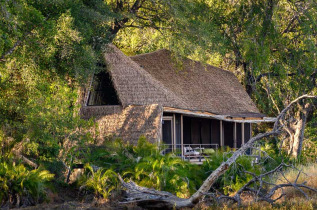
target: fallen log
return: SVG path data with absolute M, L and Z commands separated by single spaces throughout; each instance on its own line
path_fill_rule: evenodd
M 119 179 L 124 189 L 125 187 L 126 196 L 122 203 L 122 204 L 133 203 L 139 206 L 146 208 L 153 208 L 178 209 L 186 207 L 193 207 L 207 194 L 211 187 L 217 180 L 220 176 L 224 174 L 229 168 L 240 156 L 244 154 L 247 149 L 252 148 L 255 142 L 259 141 L 264 138 L 276 136 L 283 132 L 283 124 L 281 121 L 284 119 L 285 115 L 292 105 L 296 103 L 300 100 L 307 98 L 316 98 L 316 96 L 303 95 L 293 101 L 280 113 L 274 126 L 272 131 L 265 133 L 261 133 L 252 138 L 246 143 L 236 151 L 233 154 L 229 159 L 221 164 L 217 169 L 212 172 L 209 176 L 203 183 L 199 189 L 188 199 L 183 199 L 176 196 L 168 192 L 160 191 L 139 186 L 132 181 L 126 183 L 119 174 Z M 225 196 L 230 199 L 237 200 L 239 199 L 233 197 Z
M 150 208 L 169 208 L 167 209 L 175 208 L 194 207 L 200 200 L 209 190 L 212 185 L 216 182 L 219 177 L 225 173 L 228 169 L 237 159 L 239 157 L 244 154 L 245 151 L 252 146 L 255 142 L 267 137 L 278 135 L 281 131 L 277 130 L 262 134 L 259 134 L 251 139 L 233 154 L 230 158 L 219 166 L 216 170 L 212 172 L 209 176 L 204 182 L 197 192 L 193 194 L 189 199 L 183 199 L 178 197 L 168 192 L 160 191 L 139 186 L 135 182 L 131 181 L 127 183 L 119 175 L 119 179 L 122 185 L 126 190 L 126 199 L 121 203 L 134 203 L 141 207 Z

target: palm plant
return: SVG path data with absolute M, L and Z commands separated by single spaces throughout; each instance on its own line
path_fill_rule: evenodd
M 93 159 L 89 159 L 89 162 L 92 162 L 103 168 L 102 171 L 93 172 L 92 169 L 88 169 L 91 177 L 95 177 L 95 184 L 90 184 L 97 186 L 97 182 L 101 183 L 97 177 L 101 176 L 109 170 L 109 174 L 108 175 L 114 172 L 121 174 L 126 180 L 130 179 L 142 186 L 168 191 L 176 194 L 181 197 L 188 197 L 202 182 L 203 175 L 201 170 L 198 169 L 199 166 L 193 165 L 188 162 L 184 161 L 172 154 L 163 155 L 161 154 L 157 145 L 149 143 L 144 137 L 141 137 L 136 146 L 130 145 L 128 143 L 124 143 L 120 140 L 116 140 L 112 142 L 108 142 L 103 149 L 97 150 L 93 154 Z M 110 187 L 110 192 L 112 189 L 112 184 L 109 180 L 109 186 L 103 185 L 106 188 Z M 97 191 L 100 195 L 101 189 L 97 190 L 96 187 L 94 187 Z
M 130 178 L 137 182 L 139 185 L 154 188 L 158 190 L 162 190 L 171 192 L 175 194 L 180 197 L 188 197 L 195 189 L 196 185 L 199 185 L 200 178 L 198 175 L 196 178 L 192 177 L 194 171 L 198 171 L 195 166 L 178 158 L 172 154 L 164 155 L 164 156 L 157 153 L 150 156 L 145 157 L 140 159 L 136 166 L 129 171 L 126 171 L 124 174 L 126 178 Z
M 98 169 L 96 172 L 91 165 L 87 164 L 86 164 L 85 168 L 88 172 L 86 176 L 82 179 L 80 183 L 82 186 L 82 188 L 84 188 L 88 190 L 92 190 L 97 197 L 99 197 L 108 198 L 111 192 L 117 188 L 118 184 L 118 179 L 116 174 L 113 170 L 109 169 L 108 170 L 102 169 Z
M 53 179 L 54 175 L 46 170 L 42 170 L 41 168 L 32 170 L 28 170 L 24 165 L 20 164 L 16 165 L 15 163 L 7 162 L 0 162 L 0 206 L 6 205 L 19 207 L 22 205 L 33 205 L 37 203 L 45 197 L 46 193 L 46 189 L 48 186 L 49 181 Z

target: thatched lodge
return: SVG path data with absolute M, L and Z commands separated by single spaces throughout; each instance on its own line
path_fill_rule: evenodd
M 150 142 L 167 144 L 171 148 L 181 148 L 182 154 L 186 152 L 184 148 L 192 147 L 209 148 L 216 148 L 222 146 L 228 146 L 234 148 L 238 148 L 248 140 L 252 134 L 251 129 L 252 123 L 275 120 L 261 114 L 233 73 L 213 66 L 207 65 L 185 58 L 177 63 L 168 50 L 160 50 L 150 53 L 129 57 L 125 55 L 113 45 L 109 45 L 107 51 L 104 56 L 106 64 L 103 71 L 93 76 L 90 83 L 83 92 L 81 113 L 82 117 L 87 119 L 93 117 L 98 122 L 99 128 L 98 134 L 100 141 L 108 136 L 117 137 L 135 144 L 141 135 L 145 136 Z

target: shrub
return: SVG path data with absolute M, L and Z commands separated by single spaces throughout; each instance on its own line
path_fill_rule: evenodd
M 171 192 L 181 197 L 187 197 L 197 189 L 202 182 L 202 172 L 197 165 L 193 165 L 188 162 L 184 161 L 172 154 L 164 155 L 160 154 L 160 151 L 157 145 L 149 143 L 144 137 L 141 137 L 136 146 L 130 145 L 129 143 L 125 143 L 118 139 L 111 142 L 107 142 L 107 145 L 103 148 L 95 149 L 91 156 L 88 158 L 87 162 L 91 162 L 103 168 L 103 170 L 112 170 L 122 175 L 125 180 L 132 180 L 142 186 Z
M 180 159 L 172 154 L 163 155 L 158 154 L 141 158 L 134 168 L 132 168 L 124 173 L 124 177 L 133 179 L 137 184 L 150 188 L 154 188 L 157 190 L 161 190 L 170 192 L 176 194 L 177 196 L 185 198 L 190 196 L 190 194 L 194 192 L 197 186 L 201 184 L 201 175 L 198 175 L 199 172 L 198 167 L 200 166 L 193 165 Z
M 214 185 L 214 187 L 221 191 L 225 194 L 231 194 L 235 192 L 241 188 L 245 184 L 252 179 L 251 175 L 245 173 L 245 170 L 252 172 L 256 174 L 259 174 L 263 168 L 259 165 L 255 165 L 251 162 L 255 159 L 248 156 L 242 156 L 237 159 L 235 164 L 231 165 L 231 167 L 226 171 L 224 175 L 220 177 Z M 222 162 L 226 161 L 232 154 L 229 149 L 225 150 L 219 150 L 215 153 L 213 153 L 203 164 L 201 169 L 205 171 L 205 175 L 204 179 L 206 179 L 209 174 L 220 166 Z
M 91 165 L 87 164 L 86 163 L 85 168 L 88 172 L 83 176 L 79 182 L 80 185 L 87 190 L 89 190 L 93 191 L 96 197 L 99 197 L 108 198 L 111 192 L 112 191 L 117 188 L 118 184 L 118 178 L 116 174 L 113 170 L 110 169 L 106 170 L 101 168 L 96 171 L 95 172 L 93 168 Z
M 127 181 L 131 180 L 142 186 L 159 190 L 166 191 L 173 193 L 180 197 L 188 197 L 198 189 L 211 172 L 219 167 L 221 163 L 227 160 L 232 154 L 231 149 L 222 149 L 215 152 L 210 152 L 210 156 L 201 166 L 192 164 L 182 160 L 173 153 L 162 155 L 157 145 L 147 142 L 145 138 L 140 138 L 136 146 L 125 143 L 120 140 L 110 141 L 102 148 L 95 148 L 90 157 L 88 157 L 87 161 L 103 168 L 103 170 L 110 170 L 120 174 Z M 244 171 L 249 171 L 258 175 L 267 171 L 271 170 L 281 163 L 282 160 L 287 161 L 283 156 L 279 155 L 278 150 L 271 144 L 266 144 L 261 147 L 274 159 L 262 159 L 260 164 L 253 164 L 254 157 L 246 156 L 241 156 L 230 168 L 226 173 L 217 180 L 213 187 L 221 191 L 226 194 L 233 194 L 253 177 Z
M 41 168 L 32 170 L 28 170 L 25 166 L 21 164 L 17 164 L 9 162 L 0 162 L 0 206 L 9 205 L 9 207 L 18 207 L 22 206 L 33 205 L 44 200 L 46 193 L 46 188 L 48 187 L 49 181 L 53 180 L 54 175 L 50 173 L 46 170 L 42 170 Z

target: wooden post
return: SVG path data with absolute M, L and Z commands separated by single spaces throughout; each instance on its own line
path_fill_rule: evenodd
M 250 140 L 252 137 L 252 123 L 250 123 Z
M 235 121 L 234 124 L 234 148 L 237 148 L 237 126 Z
M 157 142 L 159 146 L 162 146 L 163 144 L 163 111 L 162 111 L 160 119 L 160 130 L 158 142 Z
M 183 159 L 184 154 L 182 153 L 184 153 L 183 148 L 183 115 L 181 115 L 181 155 Z
M 245 141 L 245 132 L 244 134 L 245 130 L 244 127 L 244 123 L 241 123 L 241 127 L 242 139 L 242 145 L 240 146 L 244 145 Z
M 221 119 L 220 121 L 220 146 L 223 147 L 224 145 L 224 138 L 223 140 L 224 135 L 223 128 L 223 123 Z
M 176 149 L 176 141 L 177 143 L 176 138 L 176 117 L 174 113 L 173 116 L 173 130 L 172 128 L 173 132 L 173 142 L 172 140 L 173 147 L 173 151 L 177 150 Z

